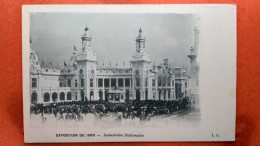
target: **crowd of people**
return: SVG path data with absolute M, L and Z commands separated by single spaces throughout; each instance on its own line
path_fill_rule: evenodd
M 191 104 L 187 98 L 183 98 L 183 99 L 175 101 L 156 101 L 152 100 L 140 101 L 130 101 L 122 103 L 116 103 L 100 101 L 74 101 L 70 102 L 54 103 L 47 105 L 40 104 L 36 104 L 31 106 L 31 114 L 41 114 L 42 118 L 46 114 L 53 114 L 58 120 L 63 119 L 68 119 L 79 120 L 79 121 L 83 119 L 83 115 L 90 113 L 94 114 L 96 118 L 108 117 L 112 115 L 116 115 L 120 120 L 121 118 L 128 119 L 133 119 L 137 117 L 141 120 L 150 120 L 151 117 L 158 115 L 171 114 L 179 110 L 188 110 L 191 108 Z

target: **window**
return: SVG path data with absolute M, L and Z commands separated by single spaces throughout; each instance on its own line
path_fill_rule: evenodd
M 154 88 L 155 84 L 155 79 L 152 79 L 152 85 Z
M 77 92 L 75 92 L 75 100 L 77 100 Z
M 166 86 L 166 78 L 164 78 L 163 81 L 163 86 Z
M 32 78 L 32 87 L 35 88 L 37 87 L 37 78 Z
M 71 92 L 68 92 L 67 95 L 67 100 L 71 100 L 72 99 L 71 96 Z
M 62 82 L 61 81 L 59 85 L 60 85 L 61 88 L 62 86 Z
M 111 85 L 112 87 L 116 87 L 116 79 L 111 79 Z
M 158 86 L 161 86 L 161 78 L 159 78 L 158 81 Z
M 79 86 L 77 84 L 77 80 L 75 80 L 75 87 Z
M 140 79 L 138 78 L 136 78 L 136 86 L 139 87 L 140 85 Z
M 187 88 L 187 82 L 185 82 L 185 88 Z
M 101 87 L 103 86 L 103 79 L 98 79 L 98 86 Z
M 46 92 L 45 94 L 44 92 L 44 102 L 49 102 L 50 100 L 50 94 Z
M 110 85 L 109 86 L 110 82 L 109 79 L 105 79 L 104 81 L 105 87 L 109 87 Z
M 66 93 L 62 92 L 60 94 L 60 101 L 64 101 L 65 99 L 65 94 Z
M 81 87 L 84 87 L 84 79 L 81 79 Z
M 94 74 L 94 70 L 92 68 L 91 73 L 92 74 Z
M 68 87 L 71 87 L 71 79 L 68 79 Z
M 118 80 L 118 85 L 119 87 L 123 87 L 123 79 L 121 78 L 119 79 Z
M 128 87 L 130 86 L 130 80 L 131 79 L 127 78 L 125 80 L 125 86 Z
M 172 82 L 172 86 L 175 86 L 174 81 L 173 79 Z
M 167 86 L 171 86 L 170 85 L 171 80 L 169 78 L 167 81 Z
M 145 85 L 147 88 L 148 84 L 148 79 L 145 79 Z
M 93 79 L 90 79 L 90 87 L 93 87 Z

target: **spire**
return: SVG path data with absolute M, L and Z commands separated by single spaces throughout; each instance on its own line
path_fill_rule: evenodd
M 142 51 L 144 47 L 145 49 L 145 40 L 143 36 L 142 35 L 142 30 L 140 26 L 138 37 L 137 35 L 136 42 L 136 51 L 138 55 L 141 51 L 141 49 Z
M 84 30 L 85 30 L 85 32 L 82 36 L 81 38 L 82 40 L 82 50 L 83 52 L 88 51 L 90 51 L 91 46 L 91 42 L 92 38 L 90 34 L 88 32 L 89 28 L 86 26 Z

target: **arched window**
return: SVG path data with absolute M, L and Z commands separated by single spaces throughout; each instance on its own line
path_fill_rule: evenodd
M 83 90 L 80 91 L 81 101 L 84 101 L 84 97 L 85 95 Z
M 94 74 L 94 70 L 92 68 L 91 73 L 92 74 Z
M 60 94 L 60 101 L 64 101 L 65 99 L 65 94 L 66 93 L 62 92 Z
M 44 92 L 44 102 L 49 102 L 50 100 L 50 95 L 47 91 L 45 94 Z
M 37 104 L 37 93 L 35 92 L 34 91 L 31 95 L 31 104 Z
M 67 100 L 71 100 L 72 99 L 71 94 L 71 92 L 68 92 L 67 95 Z
M 52 94 L 52 99 L 54 102 L 57 101 L 58 96 L 56 92 L 55 92 L 53 93 Z

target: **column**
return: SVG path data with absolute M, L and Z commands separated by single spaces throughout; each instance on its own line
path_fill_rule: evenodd
M 104 78 L 102 78 L 102 95 L 104 101 L 105 99 L 105 95 L 104 82 Z
M 109 78 L 109 88 L 111 91 L 111 78 Z
M 118 78 L 116 78 L 116 86 L 118 89 Z

